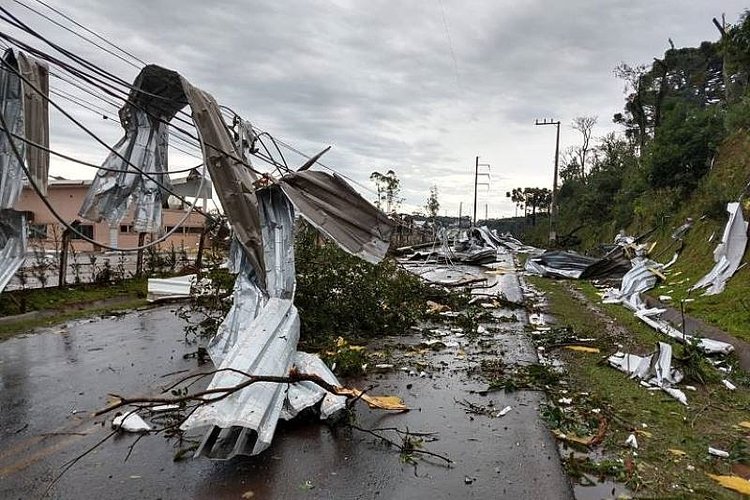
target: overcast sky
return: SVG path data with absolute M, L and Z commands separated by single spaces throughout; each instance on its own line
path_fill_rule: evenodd
M 436 0 L 286 1 L 276 0 L 211 2 L 191 0 L 103 2 L 96 0 L 46 0 L 49 4 L 147 62 L 174 69 L 261 128 L 311 154 L 332 144 L 324 162 L 371 189 L 370 172 L 393 169 L 401 179 L 406 212 L 424 206 L 431 184 L 438 187 L 442 213 L 457 215 L 461 201 L 467 214 L 473 201 L 474 156 L 491 165 L 490 190 L 480 188 L 479 217 L 483 219 L 486 203 L 491 217 L 513 215 L 514 208 L 504 194 L 514 187 L 552 187 L 555 127 L 534 127 L 536 117 L 561 119 L 561 149 L 578 141 L 569 121 L 580 115 L 598 115 L 597 136 L 616 129 L 610 119 L 623 105 L 623 83 L 612 76 L 612 69 L 622 61 L 632 64 L 648 63 L 665 52 L 670 37 L 677 47 L 698 45 L 702 40 L 716 40 L 718 33 L 710 20 L 726 12 L 727 22 L 735 22 L 745 7 L 740 1 L 623 0 L 509 1 Z M 139 71 L 49 23 L 13 0 L 2 0 L 6 8 L 55 41 L 82 54 L 130 82 Z M 98 164 L 107 152 L 56 113 L 52 115 L 51 147 Z M 59 101 L 112 145 L 123 133 L 116 122 L 66 101 Z M 71 178 L 92 178 L 94 170 L 72 166 L 53 159 L 51 173 Z M 169 168 L 189 166 L 200 161 L 174 150 Z M 34 0 L 21 1 L 66 23 Z M 78 95 L 77 91 L 53 78 L 52 86 Z M 289 163 L 301 164 L 304 160 L 287 152 Z M 106 104 L 87 96 L 87 103 L 108 108 Z M 1 31 L 17 34 L 5 24 Z M 358 188 L 369 199 L 374 195 Z

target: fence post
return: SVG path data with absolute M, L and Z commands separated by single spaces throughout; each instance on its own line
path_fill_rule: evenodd
M 204 225 L 199 241 L 198 249 L 196 257 L 195 264 L 196 272 L 199 278 L 201 275 L 202 261 L 204 250 L 206 237 L 209 232 L 209 227 Z
M 138 245 L 139 249 L 137 250 L 136 271 L 136 276 L 139 277 L 142 275 L 143 269 L 143 255 L 144 249 L 142 248 L 144 244 L 146 235 L 148 233 L 140 232 L 138 238 Z
M 68 262 L 68 252 L 72 235 L 70 228 L 64 229 L 62 234 L 61 251 L 59 264 L 58 287 L 61 288 L 66 285 L 66 278 Z

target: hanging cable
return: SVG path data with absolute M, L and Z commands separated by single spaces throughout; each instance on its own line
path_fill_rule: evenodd
M 38 3 L 46 7 L 50 10 L 54 12 L 73 24 L 77 27 L 82 29 L 94 36 L 111 47 L 130 57 L 134 60 L 145 66 L 147 64 L 141 59 L 129 52 L 114 44 L 110 41 L 83 25 L 73 19 L 62 12 L 41 0 L 34 0 Z
M 29 145 L 66 160 L 84 166 L 99 169 L 104 171 L 120 173 L 125 173 L 129 171 L 126 169 L 115 169 L 84 161 L 49 148 L 37 143 L 17 134 L 11 133 L 12 137 Z M 155 172 L 151 175 L 162 176 L 172 174 L 183 173 L 190 172 L 204 165 L 202 163 L 193 167 L 165 172 Z
M 180 228 L 191 214 L 195 207 L 195 204 L 190 204 L 189 208 L 182 219 L 169 231 L 159 238 L 147 244 L 135 247 L 125 248 L 119 248 L 99 242 L 94 239 L 89 237 L 78 230 L 72 225 L 65 221 L 44 195 L 34 179 L 17 147 L 9 130 L 3 113 L 0 113 L 0 123 L 3 132 L 7 138 L 14 156 L 24 172 L 30 185 L 53 216 L 68 230 L 79 238 L 98 246 L 110 250 L 124 252 L 135 252 L 155 246 L 166 240 Z M 205 179 L 205 166 L 199 191 L 203 190 Z
M 165 191 L 185 203 L 189 203 L 184 198 L 170 189 L 150 174 L 134 164 L 109 145 L 69 113 L 43 93 L 32 83 L 17 70 L 3 59 L 2 65 L 8 68 L 26 84 L 29 88 L 33 90 L 56 109 L 66 117 L 121 160 Z M 208 217 L 202 210 L 196 209 L 197 212 Z
M 45 14 L 40 12 L 32 7 L 18 0 L 12 0 L 17 4 L 35 13 L 55 25 L 90 43 L 100 49 L 110 54 L 133 67 L 140 70 L 140 67 L 134 63 L 117 54 L 97 43 L 87 38 L 78 32 L 52 19 Z
M 167 100 L 164 96 L 156 95 L 134 87 L 123 79 L 103 69 L 97 65 L 74 53 L 52 42 L 25 24 L 1 6 L 0 10 L 7 15 L 0 18 L 19 29 L 28 33 L 40 40 L 85 68 L 81 69 L 75 67 L 34 48 L 4 33 L 0 33 L 1 37 L 53 64 L 114 98 L 128 102 L 128 93 L 110 86 L 112 83 L 129 90 L 158 99 Z M 253 152 L 254 156 L 274 167 L 281 172 L 282 167 L 287 173 L 289 169 L 278 144 L 309 160 L 311 157 L 259 128 L 255 127 L 270 138 L 282 159 L 283 164 L 276 161 L 270 153 L 267 147 L 263 144 L 267 157 L 258 151 Z M 184 134 L 191 139 L 200 141 L 204 146 L 215 150 L 231 158 L 257 174 L 264 175 L 256 170 L 244 160 L 229 152 L 224 151 L 211 144 L 203 142 L 199 138 L 179 127 L 169 123 L 169 127 Z M 327 170 L 338 175 L 371 194 L 377 195 L 376 191 L 318 160 L 314 162 Z M 60 12 L 54 11 L 70 22 L 103 40 L 101 36 Z M 107 44 L 132 57 L 140 63 L 146 64 L 125 50 L 107 41 Z M 175 116 L 176 120 L 192 126 L 192 121 L 186 120 L 180 116 Z M 186 111 L 181 110 L 177 114 L 192 118 Z M 111 55 L 115 55 L 89 40 L 88 41 Z M 158 121 L 168 123 L 159 117 L 153 117 Z M 46 4 L 38 0 L 34 0 L 52 9 Z M 398 221 L 393 221 L 400 225 L 406 226 Z

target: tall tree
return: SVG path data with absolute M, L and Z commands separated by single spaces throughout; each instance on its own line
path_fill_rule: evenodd
M 425 207 L 427 214 L 432 220 L 434 226 L 435 219 L 439 212 L 440 204 L 438 198 L 438 189 L 436 185 L 430 186 L 430 193 L 426 203 Z
M 578 175 L 581 180 L 585 181 L 586 177 L 587 157 L 591 147 L 591 143 L 593 128 L 597 122 L 598 117 L 594 116 L 580 116 L 573 119 L 571 127 L 580 133 L 582 141 L 580 146 L 576 146 L 573 150 L 579 170 Z
M 398 210 L 403 200 L 400 196 L 400 181 L 393 170 L 388 170 L 385 175 L 375 170 L 369 177 L 375 183 L 377 191 L 377 198 L 374 203 L 378 208 L 390 214 Z

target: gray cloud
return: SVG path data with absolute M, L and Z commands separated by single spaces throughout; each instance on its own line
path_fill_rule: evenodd
M 508 215 L 514 210 L 503 194 L 515 186 L 550 185 L 554 135 L 552 128 L 533 127 L 534 118 L 552 117 L 563 121 L 563 147 L 577 140 L 567 124 L 576 115 L 599 115 L 598 135 L 615 129 L 610 116 L 622 107 L 622 85 L 611 74 L 618 62 L 647 63 L 664 51 L 670 36 L 679 47 L 717 38 L 710 18 L 719 14 L 713 2 L 611 0 L 606 2 L 566 1 L 412 1 L 376 0 L 220 2 L 215 5 L 195 0 L 100 2 L 93 0 L 56 0 L 53 5 L 144 60 L 173 68 L 254 123 L 311 154 L 329 143 L 335 147 L 323 160 L 366 186 L 372 170 L 393 168 L 400 176 L 409 208 L 423 206 L 430 185 L 437 184 L 443 206 L 454 214 L 463 200 L 465 212 L 472 197 L 474 155 L 492 164 L 492 188 L 480 197 L 494 215 Z M 45 34 L 131 81 L 138 72 L 134 68 L 40 19 L 16 4 L 7 7 Z M 56 115 L 52 130 L 54 146 L 99 162 L 107 152 Z M 112 144 L 122 133 L 112 121 L 65 102 L 66 106 Z M 52 171 L 89 178 L 94 172 L 58 163 Z M 732 22 L 744 7 L 732 0 L 721 6 Z M 291 152 L 285 154 L 292 164 L 303 162 Z

